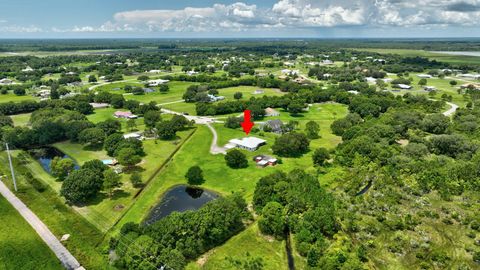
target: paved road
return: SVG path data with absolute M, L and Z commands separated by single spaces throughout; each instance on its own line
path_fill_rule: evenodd
M 0 192 L 30 225 L 55 254 L 65 268 L 70 270 L 77 269 L 83 269 L 80 264 L 76 259 L 60 242 L 40 219 L 19 199 L 6 187 L 4 183 L 0 179 Z M 16 226 L 13 223 L 12 226 Z
M 455 104 L 450 102 L 446 102 L 451 108 L 443 113 L 446 116 L 450 116 L 454 114 L 459 107 L 459 106 Z

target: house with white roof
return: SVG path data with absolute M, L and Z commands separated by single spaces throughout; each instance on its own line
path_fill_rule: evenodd
M 412 86 L 404 84 L 397 84 L 396 86 L 399 88 L 408 90 L 413 88 L 412 87 Z
M 266 141 L 262 139 L 254 137 L 244 137 L 246 138 L 238 139 L 234 139 L 230 140 L 228 144 L 224 148 L 230 149 L 236 147 L 242 149 L 244 149 L 250 151 L 255 151 L 261 146 L 265 145 Z
M 432 78 L 432 76 L 428 74 L 418 74 L 417 77 L 427 79 Z
M 169 82 L 169 80 L 158 79 L 156 80 L 149 80 L 148 82 L 148 86 L 155 87 L 153 86 L 158 86 Z

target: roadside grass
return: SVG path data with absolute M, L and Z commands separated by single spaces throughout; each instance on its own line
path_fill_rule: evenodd
M 38 269 L 38 265 L 42 265 L 42 269 L 54 270 L 55 269 L 63 269 L 59 261 L 54 254 L 30 226 L 2 195 L 0 198 L 0 241 L 1 245 L 0 252 L 0 269 L 18 269 L 33 270 Z
M 97 246 L 103 241 L 103 235 L 99 230 L 71 208 L 59 197 L 58 192 L 54 190 L 47 185 L 42 185 L 41 180 L 46 176 L 31 170 L 33 177 L 26 178 L 25 173 L 29 172 L 29 167 L 20 164 L 15 154 L 18 154 L 18 150 L 14 155 L 13 162 L 19 190 L 16 194 L 47 226 L 58 238 L 65 234 L 71 234 L 69 240 L 63 243 L 69 250 L 80 262 L 87 269 L 110 269 L 107 258 Z M 4 175 L 8 175 L 9 170 L 8 165 L 8 159 L 5 152 L 0 152 L 0 170 Z M 11 178 L 7 176 L 4 182 L 13 191 Z M 18 258 L 18 263 L 28 263 L 31 259 L 27 256 L 22 259 Z M 35 189 L 32 184 L 34 181 L 38 181 L 36 187 Z M 10 225 L 21 226 L 16 223 L 9 223 Z M 10 269 L 25 269 L 20 267 Z M 38 269 L 38 265 L 32 269 Z M 43 190 L 39 189 L 41 184 Z M 2 215 L 1 223 L 4 216 Z

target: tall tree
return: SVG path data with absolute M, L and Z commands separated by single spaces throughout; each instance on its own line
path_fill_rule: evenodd
M 185 176 L 185 177 L 187 180 L 189 185 L 191 185 L 195 186 L 203 184 L 205 181 L 203 177 L 203 172 L 199 166 L 193 166 L 189 168 Z

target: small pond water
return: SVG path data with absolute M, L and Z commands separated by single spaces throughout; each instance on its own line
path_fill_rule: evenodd
M 220 196 L 212 191 L 205 190 L 198 188 L 189 187 L 185 185 L 180 185 L 174 187 L 165 193 L 162 199 L 150 212 L 148 216 L 144 222 L 146 225 L 150 225 L 172 213 L 173 212 L 183 212 L 189 210 L 197 210 L 205 204 L 210 201 L 214 200 Z
M 58 149 L 54 147 L 42 147 L 44 148 L 33 149 L 29 151 L 32 156 L 39 162 L 42 167 L 46 172 L 51 173 L 50 165 L 52 161 L 55 157 L 70 158 L 70 157 Z M 74 161 L 75 165 L 75 169 L 79 169 L 80 168 L 78 164 Z

